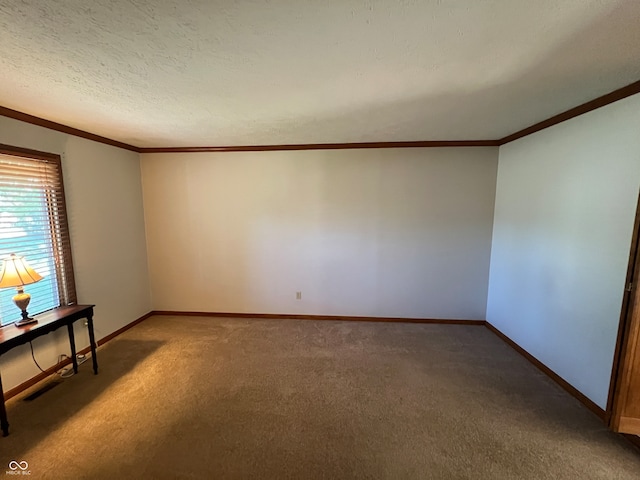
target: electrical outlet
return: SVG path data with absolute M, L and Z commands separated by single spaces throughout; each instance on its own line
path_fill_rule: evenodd
M 297 293 L 296 291 L 296 298 L 297 300 L 301 300 L 302 296 L 302 292 L 298 291 Z

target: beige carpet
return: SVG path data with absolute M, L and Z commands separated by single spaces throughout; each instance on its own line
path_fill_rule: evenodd
M 0 439 L 0 476 L 10 461 L 28 461 L 31 478 L 77 478 L 338 479 L 360 478 L 383 479 L 640 479 L 640 454 L 621 438 L 607 431 L 598 419 L 484 327 L 470 326 L 283 320 L 258 320 L 155 316 L 132 329 L 99 349 L 100 375 L 92 375 L 90 361 L 80 366 L 80 373 L 28 403 L 24 398 L 46 382 L 7 402 L 11 435 Z

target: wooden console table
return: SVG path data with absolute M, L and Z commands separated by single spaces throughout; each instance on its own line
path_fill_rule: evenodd
M 71 356 L 74 372 L 78 371 L 73 323 L 80 319 L 87 319 L 94 375 L 98 373 L 98 368 L 96 352 L 96 345 L 93 324 L 93 305 L 72 305 L 59 307 L 35 316 L 39 322 L 19 327 L 12 325 L 7 326 L 0 329 L 0 356 L 17 346 L 27 343 L 39 337 L 47 334 L 63 326 L 67 326 L 71 351 Z M 0 427 L 4 436 L 8 436 L 9 430 L 1 378 L 0 375 Z

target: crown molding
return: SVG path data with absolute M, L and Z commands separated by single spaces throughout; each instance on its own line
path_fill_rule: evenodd
M 443 141 L 409 141 L 387 142 L 362 142 L 299 144 L 261 145 L 231 146 L 178 147 L 164 147 L 140 148 L 140 153 L 192 153 L 215 152 L 244 152 L 267 151 L 306 150 L 358 149 L 387 148 L 424 148 L 447 147 L 474 147 L 499 146 L 498 140 L 445 140 Z
M 0 115 L 22 121 L 34 125 L 47 128 L 52 130 L 109 145 L 121 148 L 138 153 L 140 149 L 132 145 L 121 142 L 62 124 L 1 106 L 0 107 Z
M 361 142 L 267 145 L 223 146 L 181 147 L 138 147 L 85 131 L 8 108 L 0 106 L 0 115 L 53 130 L 124 149 L 138 153 L 188 153 L 221 152 L 287 151 L 302 150 L 364 149 L 385 148 L 429 148 L 452 147 L 483 147 L 500 146 L 618 101 L 633 95 L 640 93 L 640 80 L 590 101 L 544 120 L 531 126 L 499 139 L 491 140 L 441 140 L 419 141 L 379 142 Z
M 635 94 L 640 93 L 640 80 L 578 106 L 573 108 L 507 136 L 499 140 L 499 145 L 503 145 L 526 136 L 584 114 L 605 106 L 623 99 Z

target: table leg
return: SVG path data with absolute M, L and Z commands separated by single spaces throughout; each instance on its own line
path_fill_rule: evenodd
M 0 377 L 0 427 L 2 431 L 2 436 L 4 437 L 8 436 L 9 432 L 9 425 L 6 410 L 2 385 L 1 376 Z
M 93 321 L 93 310 L 87 315 L 87 320 L 89 332 L 90 344 L 92 356 L 92 359 L 94 374 L 98 374 L 98 367 L 96 349 Z
M 76 351 L 75 342 L 74 332 L 72 323 L 67 324 L 70 344 L 72 361 L 74 373 L 77 374 L 78 372 L 78 367 Z

